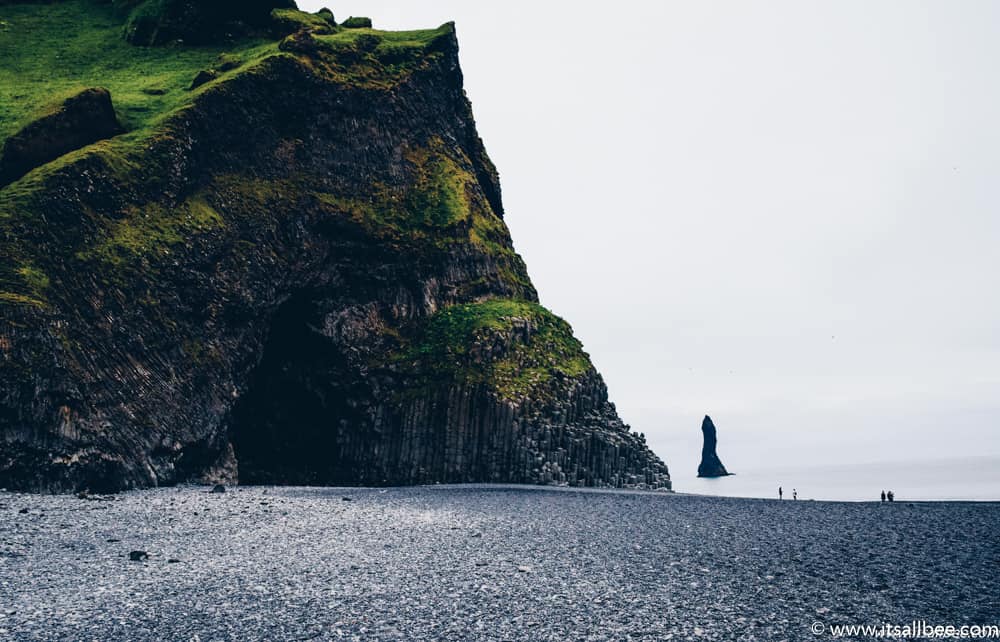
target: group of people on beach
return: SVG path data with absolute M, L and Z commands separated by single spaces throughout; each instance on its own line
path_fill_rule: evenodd
M 889 491 L 883 490 L 881 492 L 881 500 L 884 504 L 887 501 L 891 503 L 894 502 L 895 496 L 894 492 L 890 490 Z M 779 500 L 783 500 L 783 488 L 779 486 L 778 490 L 778 494 Z M 797 500 L 797 490 L 793 488 L 792 495 L 793 500 Z

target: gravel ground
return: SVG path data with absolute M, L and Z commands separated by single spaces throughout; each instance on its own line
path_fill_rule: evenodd
M 0 493 L 0 640 L 304 640 L 308 639 L 453 640 L 829 640 L 810 632 L 811 624 L 873 623 L 1000 624 L 1000 505 L 964 503 L 893 504 L 772 501 L 648 493 L 489 486 L 442 486 L 384 489 L 240 487 L 215 495 L 198 486 L 130 492 L 106 499 Z M 149 552 L 147 560 L 129 561 L 132 550 Z

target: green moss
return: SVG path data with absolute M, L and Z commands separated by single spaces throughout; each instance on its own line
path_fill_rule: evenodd
M 243 58 L 238 55 L 228 53 L 224 53 L 219 55 L 213 65 L 213 69 L 223 72 L 238 68 L 244 64 Z
M 322 18 L 329 24 L 332 26 L 337 26 L 336 20 L 334 15 L 332 11 L 328 8 L 324 7 L 318 11 L 314 14 Z
M 104 237 L 94 246 L 80 251 L 76 256 L 82 260 L 95 259 L 113 265 L 119 265 L 134 258 L 159 253 L 168 254 L 171 246 L 187 241 L 199 234 L 223 227 L 225 223 L 221 216 L 199 195 L 174 208 L 168 208 L 156 203 L 149 204 L 142 208 L 132 208 L 123 219 L 111 223 Z
M 374 183 L 372 192 L 363 198 L 346 198 L 325 194 L 320 195 L 321 200 L 335 208 L 343 210 L 374 234 L 382 236 L 442 238 L 436 232 L 469 218 L 472 214 L 468 188 L 471 176 L 447 156 L 422 149 L 406 153 L 406 157 L 413 172 L 413 183 L 394 188 L 382 183 Z
M 567 323 L 538 304 L 513 300 L 492 300 L 484 302 L 447 307 L 429 318 L 414 334 L 413 338 L 392 359 L 415 374 L 426 384 L 442 380 L 489 384 L 500 396 L 515 400 L 530 394 L 545 394 L 555 378 L 578 378 L 591 370 L 590 360 Z M 499 360 L 491 360 L 487 353 L 479 354 L 478 346 L 493 346 L 495 337 L 508 334 L 515 326 L 528 324 L 532 328 L 527 342 L 516 338 L 510 341 L 504 354 Z
M 35 307 L 45 307 L 44 301 L 21 294 L 10 292 L 0 291 L 0 304 L 25 305 Z
M 214 177 L 209 189 L 215 193 L 221 202 L 225 202 L 231 211 L 241 213 L 251 219 L 256 218 L 265 219 L 273 216 L 275 211 L 296 208 L 302 199 L 310 194 L 310 189 L 307 185 L 290 180 L 270 180 L 237 174 L 225 174 Z
M 181 350 L 185 357 L 191 362 L 197 364 L 205 363 L 207 355 L 207 351 L 203 341 L 197 338 L 183 340 L 181 344 Z
M 321 15 L 307 13 L 294 9 L 274 9 L 271 13 L 271 19 L 279 33 L 288 34 L 304 29 L 319 33 L 331 33 L 333 29 L 329 21 Z
M 394 32 L 362 28 L 343 29 L 334 34 L 314 36 L 319 52 L 315 65 L 330 80 L 371 89 L 390 89 L 408 77 L 414 71 L 438 59 L 442 54 L 443 42 L 453 37 L 454 26 L 450 22 L 436 29 Z
M 17 269 L 17 272 L 22 278 L 29 289 L 39 296 L 49 287 L 50 281 L 48 276 L 42 270 L 30 265 L 25 265 Z
M 513 254 L 506 226 L 481 196 L 468 159 L 463 156 L 457 159 L 449 155 L 445 144 L 440 138 L 432 138 L 427 146 L 407 149 L 403 154 L 409 169 L 409 179 L 405 184 L 391 186 L 379 181 L 373 182 L 369 193 L 349 197 L 320 193 L 316 196 L 332 209 L 345 214 L 366 228 L 371 234 L 391 240 L 431 243 L 441 248 L 456 242 L 468 242 L 496 255 Z

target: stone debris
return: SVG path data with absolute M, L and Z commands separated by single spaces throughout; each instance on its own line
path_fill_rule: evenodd
M 42 640 L 462 640 L 709 640 L 775 642 L 820 639 L 808 629 L 812 623 L 891 622 L 990 623 L 998 613 L 995 580 L 1000 512 L 990 503 L 925 503 L 917 510 L 883 510 L 875 504 L 733 499 L 625 491 L 443 485 L 428 487 L 350 490 L 356 502 L 345 511 L 342 488 L 242 487 L 239 501 L 219 501 L 200 487 L 170 487 L 123 493 L 99 509 L 70 495 L 40 496 L 1 494 L 0 503 L 15 507 L 32 501 L 32 520 L 0 520 L 0 616 L 0 640 Z M 111 538 L 141 541 L 138 564 L 122 565 L 122 549 Z

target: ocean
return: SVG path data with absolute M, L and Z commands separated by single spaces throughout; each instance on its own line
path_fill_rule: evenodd
M 1000 501 L 1000 457 L 969 457 L 963 458 L 905 462 L 873 463 L 772 468 L 767 467 L 745 470 L 731 470 L 734 474 L 724 478 L 703 479 L 685 471 L 671 471 L 674 490 L 681 493 L 756 498 L 777 498 L 778 486 L 783 487 L 785 499 L 791 500 L 794 488 L 800 500 L 878 501 L 881 490 L 893 490 L 897 501 Z

